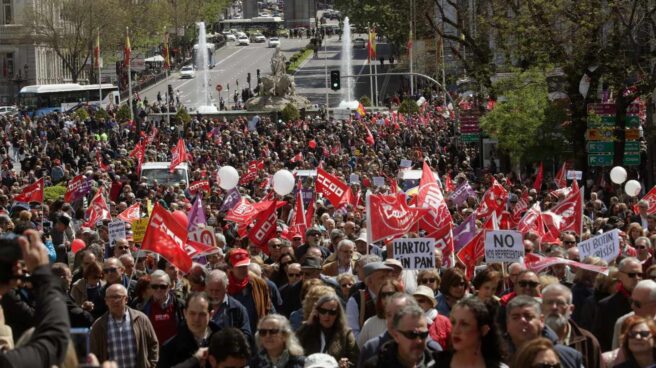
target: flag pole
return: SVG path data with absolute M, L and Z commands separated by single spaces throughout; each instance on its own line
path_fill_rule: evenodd
M 367 24 L 368 38 L 368 47 L 367 49 L 369 65 L 370 92 L 371 102 L 373 103 L 374 99 L 373 78 L 371 60 L 371 38 L 372 34 L 371 33 L 371 29 L 369 23 Z
M 102 90 L 101 83 L 102 85 L 101 71 L 100 50 L 100 29 L 98 29 L 97 39 L 96 48 L 97 46 L 96 61 L 98 69 L 98 77 L 99 99 L 99 105 L 101 109 L 102 107 L 103 98 L 102 94 Z
M 165 43 L 164 45 L 166 52 L 164 63 L 166 71 L 166 81 L 167 87 L 169 84 L 169 79 L 171 66 L 170 59 L 170 51 L 168 34 L 165 27 L 164 32 L 164 39 Z M 171 115 L 170 106 L 171 96 L 168 96 L 168 89 L 167 92 L 166 100 L 167 116 L 167 126 L 170 127 L 170 113 Z M 220 99 L 220 91 L 219 93 L 219 101 Z
M 128 101 L 130 113 L 130 120 L 134 122 L 134 116 L 132 100 L 132 90 L 131 83 L 132 85 L 131 70 L 131 63 L 128 55 L 126 55 L 128 58 L 127 62 L 128 70 L 128 93 L 129 91 Z M 129 27 L 126 26 L 126 40 L 129 40 Z M 131 44 L 129 47 L 131 48 Z M 128 46 L 127 44 L 126 47 Z

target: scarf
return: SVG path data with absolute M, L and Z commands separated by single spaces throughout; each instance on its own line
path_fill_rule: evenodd
M 249 282 L 250 278 L 248 274 L 245 278 L 241 280 L 237 280 L 231 272 L 229 272 L 228 275 L 229 283 L 228 281 L 228 286 L 227 290 L 230 295 L 235 295 L 241 292 L 246 286 Z

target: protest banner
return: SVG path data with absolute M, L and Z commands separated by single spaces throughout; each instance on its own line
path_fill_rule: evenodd
M 619 232 L 618 228 L 613 230 L 599 235 L 582 242 L 578 243 L 577 247 L 578 247 L 580 255 L 580 259 L 584 259 L 589 256 L 599 257 L 610 263 L 612 261 L 619 255 Z
M 126 239 L 126 232 L 125 223 L 120 220 L 118 221 L 109 222 L 108 227 L 109 241 L 110 247 L 114 247 L 116 241 L 120 239 Z
M 214 232 L 214 228 L 210 226 L 204 227 L 198 227 L 193 231 L 188 233 L 188 240 L 189 240 L 209 246 L 213 247 L 217 247 L 215 234 Z
M 385 178 L 380 176 L 376 176 L 374 177 L 373 178 L 373 182 L 374 186 L 379 187 L 384 186 L 385 184 Z
M 400 238 L 393 241 L 392 247 L 394 259 L 400 261 L 405 270 L 412 270 L 429 269 L 434 268 L 435 252 L 435 239 L 431 238 Z
M 133 240 L 138 243 L 142 242 L 148 225 L 149 219 L 150 218 L 143 218 L 136 220 L 132 221 L 132 226 Z
M 506 230 L 495 230 L 486 232 L 484 247 L 485 247 L 485 259 L 486 263 L 505 262 L 515 262 L 520 260 L 524 255 L 524 251 L 522 234 L 518 231 Z

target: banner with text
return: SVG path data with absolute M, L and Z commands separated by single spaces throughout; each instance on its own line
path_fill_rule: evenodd
M 487 231 L 485 238 L 485 259 L 486 263 L 505 262 L 518 262 L 524 255 L 524 251 L 522 234 L 518 231 L 506 230 L 497 230 L 493 231 Z
M 589 256 L 599 257 L 610 263 L 612 261 L 619 255 L 619 230 L 617 229 L 604 233 L 577 244 L 579 251 L 581 260 L 582 260 Z
M 435 239 L 431 238 L 401 238 L 393 240 L 393 253 L 394 259 L 400 261 L 405 270 L 412 270 L 429 269 L 434 268 L 435 250 Z

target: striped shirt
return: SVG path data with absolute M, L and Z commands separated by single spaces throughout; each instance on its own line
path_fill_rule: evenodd
M 131 322 L 131 318 L 130 313 L 126 310 L 121 320 L 116 320 L 110 313 L 108 320 L 108 334 L 107 338 L 108 346 L 108 354 L 109 360 L 116 361 L 119 368 L 132 368 L 136 367 L 137 353 L 136 339 Z

